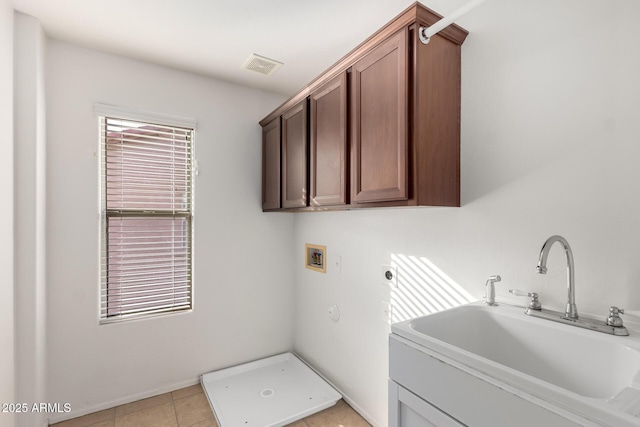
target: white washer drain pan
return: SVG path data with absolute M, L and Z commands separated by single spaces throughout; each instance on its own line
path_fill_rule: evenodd
M 283 426 L 332 406 L 340 399 L 341 395 L 293 354 L 286 353 L 202 375 L 201 383 L 214 411 L 220 427 L 272 427 Z

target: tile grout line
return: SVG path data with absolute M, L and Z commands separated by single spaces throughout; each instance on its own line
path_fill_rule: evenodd
M 172 392 L 171 396 L 172 400 L 172 405 L 174 416 L 175 422 L 177 427 L 181 427 L 179 425 L 179 422 L 177 416 L 177 411 L 175 405 L 175 400 Z
M 171 392 L 171 397 L 174 414 L 176 425 L 177 427 L 181 427 L 180 426 L 177 416 L 176 401 L 177 400 L 174 395 L 174 392 Z
M 177 417 L 176 400 L 175 396 L 174 395 L 174 391 L 172 391 L 171 394 L 172 407 L 173 407 L 175 421 L 177 427 L 180 427 L 179 422 Z

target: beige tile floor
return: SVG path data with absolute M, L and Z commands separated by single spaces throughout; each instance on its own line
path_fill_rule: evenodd
M 198 384 L 190 387 L 123 405 L 52 425 L 56 427 L 218 427 L 202 387 Z M 289 425 L 288 427 L 371 427 L 368 423 L 344 401 L 340 400 L 336 405 Z

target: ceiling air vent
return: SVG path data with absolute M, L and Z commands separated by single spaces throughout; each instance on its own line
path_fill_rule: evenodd
M 269 76 L 275 73 L 284 63 L 255 54 L 252 54 L 247 60 L 242 67 L 242 68 L 260 73 Z

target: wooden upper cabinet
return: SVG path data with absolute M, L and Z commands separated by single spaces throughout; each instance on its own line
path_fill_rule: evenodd
M 342 205 L 347 204 L 347 77 L 345 72 L 313 92 L 310 97 L 310 206 L 327 206 Z
M 351 125 L 351 158 L 352 176 L 351 199 L 352 203 L 392 201 L 408 199 L 408 50 L 408 30 L 404 29 L 392 36 L 353 65 L 352 70 L 351 103 L 352 108 Z
M 461 46 L 468 32 L 453 23 L 433 36 L 428 44 L 421 43 L 418 36 L 420 27 L 433 25 L 442 17 L 416 2 L 370 37 L 262 120 L 265 159 L 274 158 L 279 147 L 275 134 L 280 135 L 281 153 L 280 176 L 266 166 L 263 178 L 264 209 L 312 210 L 345 209 L 390 206 L 460 206 L 460 140 Z M 266 130 L 280 122 L 281 129 Z M 281 178 L 279 195 L 275 181 Z
M 271 210 L 280 208 L 280 171 L 281 147 L 280 124 L 280 117 L 278 117 L 267 124 L 262 129 L 262 150 L 263 154 L 262 173 L 262 206 L 263 210 Z
M 308 138 L 307 129 L 307 101 L 305 100 L 284 113 L 282 119 L 282 208 L 298 208 L 307 206 L 307 198 L 308 194 L 307 187 L 307 142 Z

